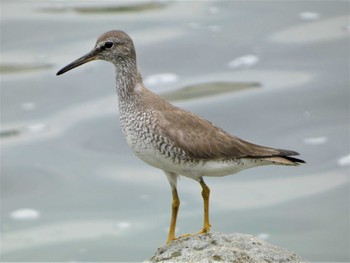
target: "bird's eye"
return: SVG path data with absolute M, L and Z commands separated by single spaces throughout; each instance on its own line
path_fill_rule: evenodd
M 107 41 L 106 43 L 105 41 L 104 47 L 108 49 L 112 47 L 113 47 L 114 43 L 111 41 Z

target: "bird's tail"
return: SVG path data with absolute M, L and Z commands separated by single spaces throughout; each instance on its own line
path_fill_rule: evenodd
M 275 164 L 286 165 L 298 166 L 299 165 L 303 163 L 305 163 L 305 161 L 300 159 L 288 156 L 283 156 L 285 157 L 279 156 L 275 157 L 263 158 L 267 161 L 270 161 Z
M 276 156 L 272 156 L 265 159 L 268 161 L 270 161 L 275 164 L 288 165 L 298 166 L 299 165 L 306 162 L 304 160 L 293 157 L 294 156 L 299 154 L 298 152 L 287 150 L 277 149 L 279 152 L 280 153 Z

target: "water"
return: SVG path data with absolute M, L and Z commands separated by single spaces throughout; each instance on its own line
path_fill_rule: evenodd
M 114 85 L 114 69 L 106 62 L 93 62 L 56 78 L 55 73 L 62 67 L 90 50 L 99 34 L 111 29 L 123 29 L 133 37 L 137 50 L 139 66 L 151 89 L 175 103 L 208 119 L 235 135 L 256 143 L 299 151 L 308 163 L 298 168 L 278 167 L 257 168 L 222 178 L 209 178 L 205 181 L 211 188 L 211 219 L 214 231 L 247 233 L 256 235 L 278 246 L 289 248 L 310 261 L 349 261 L 349 37 L 348 2 L 312 2 L 244 1 L 196 2 L 149 1 L 143 2 L 18 1 L 10 0 L 1 3 L 1 240 L 1 261 L 141 261 L 151 256 L 156 249 L 165 242 L 170 218 L 171 193 L 168 183 L 162 172 L 146 165 L 132 155 L 121 134 Z M 184 177 L 179 183 L 179 194 L 182 201 L 178 221 L 178 233 L 197 232 L 202 225 L 202 204 L 199 184 Z

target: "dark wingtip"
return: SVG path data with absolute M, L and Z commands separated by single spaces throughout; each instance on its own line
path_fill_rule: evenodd
M 292 163 L 299 164 L 306 163 L 304 160 L 288 156 L 284 156 L 284 158 L 288 160 L 294 162 Z
M 292 162 L 297 165 L 304 163 L 307 163 L 303 160 L 298 158 L 292 157 L 290 156 L 296 156 L 301 155 L 298 152 L 289 150 L 279 149 L 278 150 L 280 151 L 280 155 L 278 155 Z

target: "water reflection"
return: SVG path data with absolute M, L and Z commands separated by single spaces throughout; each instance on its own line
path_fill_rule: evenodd
M 345 156 L 344 156 L 338 159 L 337 162 L 339 166 L 349 166 L 350 164 L 350 154 Z
M 42 135 L 42 133 L 48 132 L 49 128 L 47 124 L 45 123 L 32 123 L 25 126 L 18 126 L 10 128 L 2 128 L 0 131 L 0 137 L 3 139 L 10 139 L 17 138 L 17 140 L 20 135 L 34 135 L 38 136 Z
M 20 135 L 20 130 L 18 129 L 4 129 L 0 131 L 0 137 L 4 138 L 16 136 Z
M 23 230 L 17 230 L 3 235 L 2 240 L 2 253 L 12 253 L 19 250 L 25 250 L 42 246 L 50 246 L 55 244 L 71 242 L 79 240 L 94 239 L 103 239 L 109 237 L 116 238 L 128 235 L 132 225 L 132 231 L 137 231 L 144 227 L 140 222 L 136 223 L 124 222 L 117 222 L 114 220 L 76 220 L 74 221 L 60 222 L 47 224 L 43 224 L 40 226 L 27 228 Z
M 160 74 L 156 74 L 148 76 L 144 79 L 144 85 L 148 87 L 159 87 L 163 85 L 165 86 L 171 84 L 171 83 L 175 83 L 178 81 L 179 77 L 179 76 L 173 73 L 158 73 Z
M 228 67 L 234 69 L 243 68 L 247 68 L 253 66 L 258 63 L 260 59 L 255 55 L 249 54 L 251 55 L 246 55 L 235 59 L 228 63 Z
M 328 140 L 329 139 L 325 136 L 320 136 L 318 137 L 313 137 L 305 138 L 304 141 L 305 144 L 314 145 L 320 145 L 325 144 Z
M 230 184 L 216 181 L 212 185 L 216 188 L 221 190 L 217 193 L 215 193 L 216 199 L 212 200 L 213 206 L 222 208 L 223 209 L 248 209 L 271 206 L 289 202 L 296 199 L 314 195 L 335 189 L 340 186 L 346 184 L 348 180 L 346 171 L 338 169 L 340 170 L 334 170 L 320 174 L 308 175 L 307 177 L 295 175 L 283 178 L 275 178 L 269 179 L 265 178 L 261 180 L 253 180 L 246 182 L 244 181 L 240 182 L 234 181 Z M 226 199 L 227 193 L 230 193 L 231 198 Z M 274 186 L 273 188 L 269 188 L 270 184 Z M 298 168 L 293 172 L 298 173 Z
M 21 106 L 24 111 L 30 111 L 35 109 L 36 108 L 36 104 L 33 102 L 23 102 Z
M 135 2 L 129 1 L 119 1 L 119 3 L 113 3 L 115 4 L 107 3 L 99 3 L 97 4 L 93 2 L 83 3 L 84 2 L 78 3 L 56 3 L 52 6 L 43 8 L 41 8 L 41 11 L 50 13 L 54 13 L 75 12 L 81 14 L 91 15 L 96 14 L 124 13 L 131 13 L 149 11 L 160 9 L 165 7 L 167 3 L 164 1 L 133 1 Z
M 10 217 L 15 220 L 21 221 L 30 220 L 34 220 L 39 219 L 40 215 L 39 211 L 36 210 L 31 208 L 24 208 L 20 209 L 13 211 L 10 213 Z
M 164 99 L 172 101 L 187 100 L 213 96 L 218 95 L 222 95 L 228 93 L 242 91 L 248 89 L 257 88 L 261 86 L 258 82 L 245 83 L 243 82 L 239 83 L 219 82 L 214 82 L 212 83 L 205 83 L 184 87 L 174 91 L 164 92 L 160 94 Z
M 293 26 L 282 31 L 274 34 L 269 39 L 274 42 L 287 44 L 294 43 L 317 43 L 325 41 L 330 41 L 338 39 L 346 38 L 348 37 L 347 32 L 344 32 L 343 28 L 349 24 L 348 16 L 339 16 L 341 17 L 330 18 L 322 20 L 318 20 L 311 23 L 305 25 L 301 25 Z
M 319 13 L 311 12 L 303 12 L 299 14 L 299 17 L 304 20 L 307 21 L 312 21 L 316 20 L 320 18 L 320 14 Z
M 25 72 L 37 71 L 52 68 L 53 66 L 53 64 L 45 63 L 39 63 L 17 64 L 1 63 L 0 66 L 0 73 L 3 74 L 8 74 L 12 73 L 12 74 L 16 73 Z

